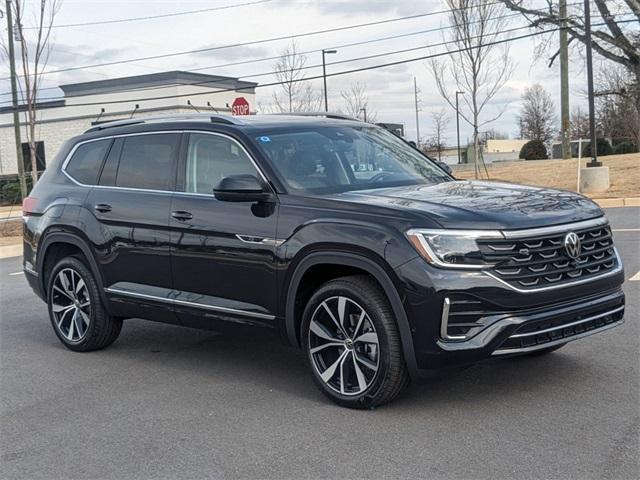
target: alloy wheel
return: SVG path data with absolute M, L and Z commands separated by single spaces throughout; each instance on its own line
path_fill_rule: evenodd
M 58 272 L 54 280 L 52 288 L 51 306 L 56 326 L 61 335 L 68 341 L 75 343 L 80 342 L 86 335 L 90 322 L 90 306 L 91 306 L 89 294 L 86 284 L 78 272 L 70 268 L 64 268 Z
M 308 338 L 310 354 L 313 366 L 320 378 L 329 388 L 343 395 L 353 396 L 362 394 L 371 386 L 377 374 L 380 359 L 378 335 L 369 315 L 359 304 L 349 298 L 342 296 L 326 298 L 315 310 L 310 321 Z

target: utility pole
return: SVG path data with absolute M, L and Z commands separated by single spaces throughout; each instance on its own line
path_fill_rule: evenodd
M 590 0 L 584 0 L 585 43 L 586 47 L 587 72 L 588 88 L 589 121 L 591 144 L 591 160 L 587 165 L 587 167 L 598 167 L 602 165 L 601 162 L 597 162 L 597 146 L 595 124 L 594 88 L 593 83 L 592 47 L 591 34 L 590 9 Z
M 568 52 L 567 23 L 567 0 L 559 0 L 559 13 L 561 20 L 561 28 L 559 32 L 560 40 L 560 63 L 561 91 L 561 129 L 562 151 L 562 158 L 567 159 L 571 158 L 571 144 L 570 123 L 569 100 L 569 69 Z
M 417 81 L 414 75 L 414 93 L 415 107 L 416 129 L 416 145 L 419 150 L 420 148 L 420 139 L 419 116 L 419 103 L 418 96 Z
M 21 195 L 22 199 L 26 198 L 28 193 L 24 171 L 24 167 L 19 117 L 18 106 L 16 73 L 15 66 L 15 59 L 11 0 L 6 0 L 7 27 L 8 31 L 8 49 L 10 68 L 12 99 L 13 120 L 18 172 Z
M 460 91 L 456 91 L 455 94 L 456 116 L 457 143 L 458 163 L 459 164 L 461 164 L 461 160 L 460 137 L 459 114 L 459 95 L 465 93 Z
M 366 107 L 364 107 L 359 110 L 362 111 L 364 115 L 364 121 L 366 124 L 367 120 L 367 112 Z
M 324 93 L 324 98 L 325 112 L 328 112 L 328 97 L 327 88 L 326 69 L 326 65 L 325 54 L 334 54 L 338 51 L 334 49 L 329 50 L 327 49 L 322 49 L 322 60 Z

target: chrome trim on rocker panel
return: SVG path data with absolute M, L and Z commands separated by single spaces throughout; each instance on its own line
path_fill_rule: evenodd
M 222 312 L 223 313 L 229 313 L 270 320 L 275 319 L 275 316 L 261 313 L 235 309 L 230 308 L 204 304 L 182 300 L 159 297 L 151 295 L 139 293 L 108 287 L 104 290 L 109 293 L 126 296 L 151 300 L 175 305 L 178 304 L 203 309 Z
M 617 249 L 614 245 L 614 251 L 616 256 L 617 266 L 615 269 L 606 272 L 600 275 L 570 282 L 551 286 L 527 289 L 521 289 L 514 286 L 487 271 L 481 272 L 501 283 L 507 287 L 519 293 L 534 293 L 544 291 L 554 290 L 578 285 L 598 280 L 618 273 L 623 270 L 623 265 Z

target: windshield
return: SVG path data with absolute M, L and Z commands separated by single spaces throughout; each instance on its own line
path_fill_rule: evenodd
M 296 192 L 307 192 L 326 193 L 420 184 L 434 184 L 452 180 L 448 175 L 424 156 L 391 133 L 381 128 L 369 126 L 342 126 L 320 127 L 316 126 L 301 129 L 257 135 L 254 140 L 266 155 L 289 190 Z

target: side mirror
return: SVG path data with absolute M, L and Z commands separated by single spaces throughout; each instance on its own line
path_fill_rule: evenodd
M 215 198 L 221 201 L 238 202 L 267 202 L 273 200 L 273 194 L 265 190 L 263 184 L 253 175 L 244 174 L 242 175 L 234 175 L 224 178 L 214 187 L 213 191 Z

